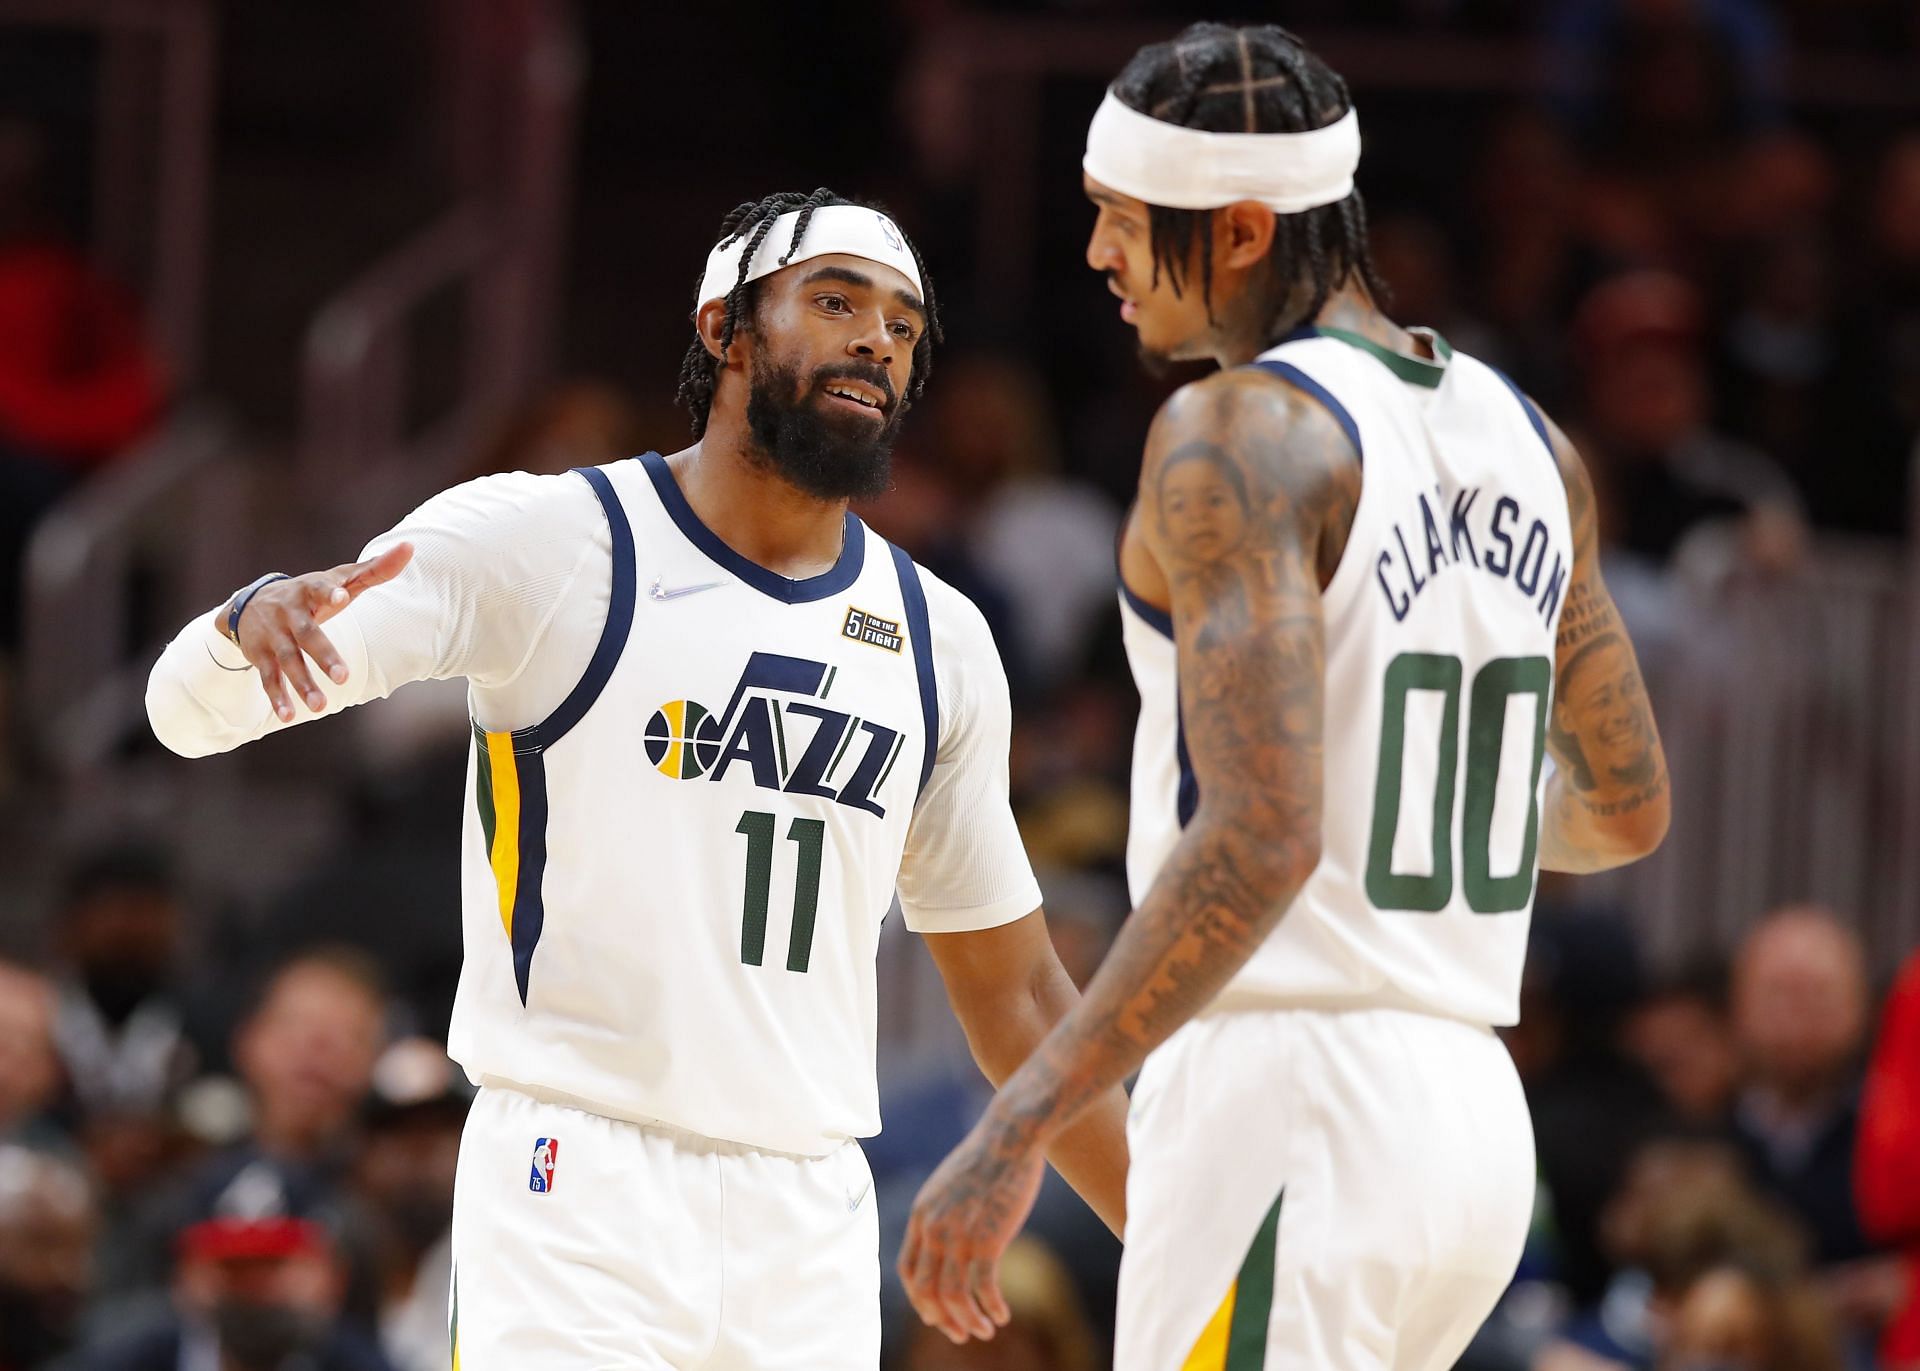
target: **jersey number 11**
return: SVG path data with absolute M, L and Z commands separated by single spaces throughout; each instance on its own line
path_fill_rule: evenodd
M 775 815 L 761 811 L 745 811 L 735 831 L 748 839 L 741 945 L 741 960 L 747 965 L 762 966 L 766 940 L 776 827 Z M 826 822 L 818 819 L 794 818 L 785 836 L 798 847 L 792 926 L 786 965 L 789 971 L 805 973 L 809 967 L 818 902 Z

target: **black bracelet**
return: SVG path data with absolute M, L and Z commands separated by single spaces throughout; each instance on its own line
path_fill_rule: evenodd
M 241 615 L 253 596 L 267 585 L 280 580 L 292 579 L 289 573 L 272 572 L 260 577 L 235 593 L 230 601 L 224 635 L 238 647 L 239 641 L 237 629 Z

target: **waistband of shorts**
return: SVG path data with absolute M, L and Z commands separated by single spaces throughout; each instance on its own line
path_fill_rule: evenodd
M 685 1151 L 723 1155 L 760 1155 L 804 1161 L 816 1160 L 833 1155 L 855 1139 L 845 1138 L 819 1153 L 792 1152 L 698 1133 L 662 1119 L 612 1110 L 602 1103 L 571 1095 L 566 1092 L 484 1074 L 477 1085 L 481 1093 L 517 1095 L 539 1103 L 571 1110 L 662 1137 Z
M 1236 993 L 1230 988 L 1195 1017 L 1210 1020 L 1306 1015 L 1338 1020 L 1343 1018 L 1389 1020 L 1469 1029 L 1489 1037 L 1496 1036 L 1495 1027 L 1482 1020 L 1445 1014 L 1428 1007 L 1411 1004 L 1336 998 L 1289 997 L 1284 999 L 1266 994 Z

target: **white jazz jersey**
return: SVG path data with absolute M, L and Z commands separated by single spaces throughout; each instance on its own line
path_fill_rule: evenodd
M 766 1150 L 820 1157 L 879 1128 L 875 1077 L 876 939 L 896 893 L 908 927 L 931 934 L 986 929 L 1030 914 L 1041 900 L 1006 798 L 1010 713 L 1002 664 L 978 609 L 848 514 L 838 563 L 813 579 L 788 581 L 738 555 L 697 518 L 665 460 L 654 454 L 572 474 L 491 476 L 436 495 L 362 554 L 408 541 L 413 558 L 392 582 L 368 590 L 325 626 L 349 671 L 322 709 L 279 722 L 251 670 L 204 613 L 186 626 L 154 666 L 146 703 L 157 737 L 183 756 L 225 751 L 429 678 L 465 678 L 474 720 L 463 842 L 464 964 L 448 1047 L 472 1079 L 599 1115 Z
M 1501 373 L 1434 340 L 1443 365 L 1415 362 L 1306 329 L 1255 362 L 1325 403 L 1361 452 L 1363 489 L 1344 556 L 1324 595 L 1326 655 L 1323 847 L 1319 864 L 1279 924 L 1219 998 L 1215 1007 L 1405 1008 L 1492 1026 L 1514 1023 L 1537 869 L 1537 841 L 1558 618 L 1572 573 L 1573 549 L 1565 491 L 1539 414 Z M 1136 902 L 1144 895 L 1201 799 L 1184 748 L 1171 620 L 1122 588 L 1125 641 L 1142 702 L 1134 756 L 1128 874 Z
M 529 1088 L 612 1117 L 650 1121 L 766 1149 L 815 1155 L 879 1128 L 875 1072 L 876 942 L 900 876 L 911 924 L 932 929 L 985 927 L 1030 913 L 1040 901 L 1008 818 L 986 845 L 1004 868 L 990 903 L 939 911 L 922 902 L 964 905 L 949 892 L 913 891 L 902 869 L 910 843 L 981 841 L 981 833 L 912 831 L 916 804 L 933 778 L 941 726 L 934 641 L 969 642 L 1004 697 L 1004 683 L 976 610 L 849 514 L 840 563 L 812 581 L 787 582 L 735 554 L 696 518 L 661 457 L 586 471 L 612 525 L 613 590 L 600 644 L 574 693 L 544 722 L 509 733 L 477 729 L 463 854 L 466 951 L 449 1050 L 481 1083 Z M 998 754 L 954 760 L 995 778 L 1004 797 L 1005 733 L 998 731 Z M 936 633 L 932 614 L 971 616 L 970 632 Z

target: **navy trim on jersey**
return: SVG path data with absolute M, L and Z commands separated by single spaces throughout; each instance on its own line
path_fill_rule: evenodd
M 1124 580 L 1120 579 L 1118 583 L 1120 592 L 1127 605 L 1150 627 L 1171 640 L 1174 636 L 1171 614 L 1148 603 L 1131 590 Z
M 924 791 L 935 764 L 938 744 L 938 710 L 937 687 L 931 643 L 930 622 L 924 588 L 917 569 L 910 556 L 899 547 L 890 545 L 901 588 L 906 626 L 913 646 L 915 668 L 918 681 L 925 736 L 919 791 Z
M 1364 464 L 1364 453 L 1357 425 L 1348 410 L 1322 385 L 1293 364 L 1277 359 L 1259 360 L 1251 364 L 1292 384 L 1315 398 L 1326 408 L 1345 431 L 1360 461 Z
M 865 551 L 864 525 L 850 509 L 845 515 L 842 552 L 836 564 L 821 575 L 795 581 L 764 568 L 731 548 L 705 525 L 691 507 L 665 459 L 653 451 L 639 456 L 667 513 L 682 532 L 708 558 L 752 588 L 787 604 L 812 602 L 829 598 L 850 588 L 862 573 Z
M 1503 371 L 1489 365 L 1488 370 L 1501 380 L 1512 393 L 1523 409 L 1529 422 L 1538 436 L 1558 471 L 1559 465 L 1544 418 L 1538 409 L 1519 387 Z
M 516 750 L 526 746 L 542 748 L 552 746 L 577 725 L 601 694 L 610 679 L 629 636 L 635 609 L 637 575 L 635 547 L 630 525 L 611 482 L 604 472 L 591 468 L 575 468 L 575 472 L 585 478 L 602 505 L 610 529 L 612 574 L 608 609 L 599 640 L 582 677 L 556 710 L 542 722 L 512 732 Z
M 540 751 L 515 752 L 514 761 L 518 781 L 520 810 L 520 843 L 518 876 L 514 901 L 511 940 L 517 989 L 523 1006 L 527 1003 L 531 963 L 544 926 L 543 883 L 547 852 L 548 799 L 543 755 Z
M 1200 797 L 1199 785 L 1191 760 L 1184 733 L 1183 707 L 1179 697 L 1176 676 L 1176 761 L 1178 769 L 1178 785 L 1176 795 L 1176 812 L 1179 825 L 1184 830 L 1197 810 Z

